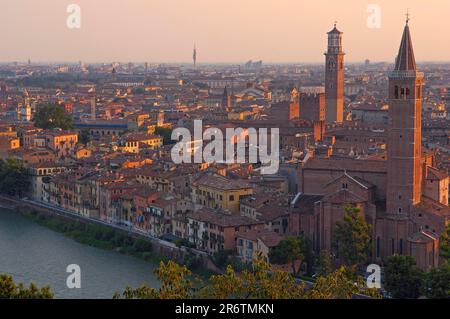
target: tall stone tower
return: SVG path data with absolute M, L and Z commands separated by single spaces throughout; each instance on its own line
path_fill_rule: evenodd
M 387 212 L 388 214 L 409 216 L 412 205 L 419 203 L 421 199 L 422 187 L 422 162 L 421 129 L 422 92 L 423 82 L 423 73 L 417 71 L 416 65 L 408 22 L 409 18 L 407 19 L 394 69 L 389 75 L 389 115 L 391 120 L 388 138 Z
M 344 54 L 342 47 L 342 35 L 344 34 L 337 29 L 335 24 L 333 29 L 328 34 L 328 49 L 325 54 L 326 58 L 325 86 L 326 104 L 326 123 L 338 122 L 339 123 L 343 121 L 344 97 Z

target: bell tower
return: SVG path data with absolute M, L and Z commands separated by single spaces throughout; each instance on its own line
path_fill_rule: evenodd
M 342 46 L 342 37 L 343 33 L 338 30 L 335 23 L 333 30 L 328 33 L 328 49 L 325 54 L 326 58 L 325 85 L 326 113 L 326 122 L 329 123 L 336 122 L 341 123 L 343 120 L 344 98 L 344 54 Z
M 408 15 L 394 69 L 389 75 L 389 108 L 390 126 L 388 138 L 387 210 L 387 214 L 409 216 L 412 205 L 419 203 L 421 199 L 422 189 L 422 165 L 421 122 L 423 73 L 418 72 L 414 55 L 409 26 L 409 17 Z

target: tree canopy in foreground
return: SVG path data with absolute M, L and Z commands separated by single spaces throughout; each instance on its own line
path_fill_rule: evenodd
M 11 276 L 4 274 L 0 274 L 0 299 L 53 299 L 54 295 L 49 286 L 46 286 L 40 289 L 36 285 L 31 283 L 27 289 L 22 283 L 16 284 Z

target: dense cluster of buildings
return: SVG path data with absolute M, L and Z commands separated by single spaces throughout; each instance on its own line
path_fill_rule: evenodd
M 14 157 L 26 166 L 31 176 L 30 198 L 86 217 L 99 219 L 168 241 L 182 241 L 210 254 L 223 250 L 231 250 L 245 261 L 251 261 L 259 250 L 266 256 L 286 236 L 303 234 L 312 240 L 314 252 L 333 251 L 332 242 L 337 222 L 344 219 L 346 205 L 355 205 L 372 228 L 372 261 L 378 262 L 395 253 L 414 256 L 421 268 L 429 269 L 439 264 L 439 238 L 450 221 L 449 197 L 450 137 L 449 117 L 450 67 L 437 65 L 424 66 L 426 73 L 420 72 L 416 64 L 409 27 L 407 22 L 394 66 L 387 64 L 344 65 L 343 34 L 335 27 L 329 32 L 325 66 L 271 65 L 249 61 L 243 66 L 199 66 L 194 51 L 194 66 L 118 64 L 83 66 L 5 65 L 0 67 L 0 77 L 4 78 L 0 93 L 0 157 Z M 193 130 L 193 121 L 200 118 L 207 127 L 226 128 L 280 128 L 280 168 L 277 174 L 262 175 L 259 164 L 224 164 L 220 163 L 174 164 L 166 134 L 178 126 Z M 47 103 L 57 104 L 73 117 L 73 130 L 35 128 L 32 121 L 35 113 Z

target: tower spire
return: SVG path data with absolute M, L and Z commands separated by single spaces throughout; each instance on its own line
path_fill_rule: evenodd
M 411 70 L 416 71 L 416 64 L 410 32 L 409 25 L 410 16 L 408 11 L 407 18 L 402 38 L 398 54 L 396 60 L 395 71 L 406 71 Z

